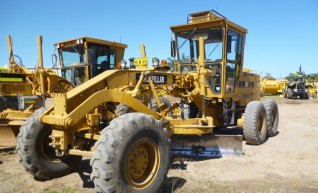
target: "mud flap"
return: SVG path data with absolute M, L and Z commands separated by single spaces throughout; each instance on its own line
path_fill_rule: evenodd
M 243 143 L 243 135 L 210 135 L 176 135 L 171 138 L 171 152 L 174 159 L 182 158 L 195 159 L 204 159 L 219 158 L 229 156 L 244 156 Z

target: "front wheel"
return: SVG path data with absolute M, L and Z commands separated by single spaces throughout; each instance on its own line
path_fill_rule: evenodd
M 92 166 L 91 180 L 95 183 L 95 192 L 110 192 L 114 193 L 125 192 L 135 193 L 139 192 L 146 193 L 156 193 L 160 191 L 164 184 L 169 166 L 170 156 L 170 151 L 167 138 L 160 122 L 156 120 L 151 116 L 141 113 L 127 113 L 115 119 L 102 131 L 100 140 L 95 143 L 94 150 L 94 155 L 91 159 L 90 165 Z
M 309 93 L 307 94 L 305 94 L 304 99 L 309 99 L 310 97 L 309 98 Z
M 25 124 L 21 126 L 20 131 L 17 138 L 17 145 L 16 150 L 19 157 L 19 162 L 23 165 L 26 170 L 38 179 L 42 180 L 46 180 L 62 176 L 70 173 L 73 168 L 78 165 L 82 158 L 79 156 L 69 156 L 71 155 L 60 157 L 56 156 L 54 149 L 49 144 L 52 140 L 48 137 L 51 133 L 51 126 L 44 124 L 39 121 L 39 117 L 45 110 L 45 108 L 41 108 L 34 114 L 28 118 Z
M 284 89 L 282 93 L 283 93 L 284 98 L 287 98 L 287 91 Z
M 289 87 L 287 90 L 287 99 L 292 99 L 293 97 L 292 91 Z

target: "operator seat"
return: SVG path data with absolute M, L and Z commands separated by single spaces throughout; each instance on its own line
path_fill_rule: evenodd
M 110 69 L 110 65 L 109 61 L 105 61 L 101 62 L 101 67 L 100 72 L 102 72 L 106 70 L 109 70 Z

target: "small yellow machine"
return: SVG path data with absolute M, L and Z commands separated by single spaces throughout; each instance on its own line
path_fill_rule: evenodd
M 261 82 L 261 93 L 265 95 L 272 94 L 270 95 L 275 95 L 279 94 L 278 91 L 280 89 L 280 85 L 279 85 L 278 81 L 274 80 L 263 79 Z
M 262 79 L 261 82 L 261 93 L 264 95 L 278 95 L 282 94 L 287 82 L 289 82 L 285 79 L 279 80 L 280 81 L 273 79 Z
M 285 87 L 288 82 L 288 80 L 286 79 L 282 79 L 278 81 L 279 87 L 278 92 L 279 94 L 283 94 L 283 91 Z
M 95 192 L 140 192 L 155 193 L 160 191 L 165 181 L 170 162 L 174 157 L 199 158 L 221 157 L 230 154 L 242 154 L 242 142 L 243 136 L 248 144 L 258 145 L 264 143 L 267 137 L 276 135 L 278 127 L 278 106 L 273 100 L 260 102 L 259 76 L 243 70 L 243 58 L 246 29 L 230 21 L 215 11 L 206 11 L 189 15 L 187 24 L 170 27 L 176 38 L 171 42 L 172 54 L 175 58 L 173 71 L 157 58 L 152 58 L 152 67 L 148 67 L 148 60 L 143 46 L 141 46 L 142 58 L 136 58 L 129 69 L 123 61 L 122 68 L 103 72 L 68 92 L 54 95 L 54 107 L 44 108 L 33 114 L 21 128 L 17 141 L 17 151 L 20 162 L 27 171 L 39 179 L 49 179 L 65 175 L 77 165 L 82 155 L 91 157 L 90 165 L 92 166 L 91 180 L 95 185 Z M 234 130 L 241 129 L 242 135 L 222 134 L 223 129 L 228 133 Z M 159 93 L 164 96 L 159 98 Z
M 42 49 L 42 37 L 38 36 L 38 66 L 33 70 L 29 70 L 20 63 L 15 61 L 12 48 L 12 38 L 9 36 L 7 37 L 10 57 L 10 67 L 1 70 L 0 75 L 1 107 L 3 111 L 0 114 L 0 148 L 14 147 L 16 144 L 16 137 L 21 126 L 29 116 L 35 112 L 38 108 L 45 105 L 50 106 L 50 101 L 56 93 L 64 93 L 70 90 L 91 78 L 106 70 L 114 68 L 115 64 L 120 62 L 119 58 L 123 58 L 124 51 L 127 45 L 115 42 L 85 37 L 81 37 L 76 39 L 60 42 L 55 44 L 56 51 L 58 52 L 58 57 L 54 54 L 53 56 L 55 68 L 49 69 L 43 68 Z M 59 58 L 60 64 L 60 69 L 62 76 L 58 75 L 57 58 Z

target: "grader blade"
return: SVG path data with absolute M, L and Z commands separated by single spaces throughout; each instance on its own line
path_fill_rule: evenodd
M 28 111 L 18 111 L 6 110 L 0 113 L 0 149 L 8 148 L 12 148 L 16 146 L 16 138 L 19 132 L 19 128 L 23 125 L 26 119 L 26 118 L 32 114 L 32 112 Z
M 199 159 L 204 159 L 219 158 L 229 156 L 243 156 L 244 154 L 243 145 L 242 140 L 243 142 L 243 135 L 200 135 L 190 136 L 180 135 L 178 136 L 173 136 L 171 139 L 171 150 L 173 158 L 187 158 L 192 160 Z
M 19 127 L 13 128 L 15 127 L 10 127 L 6 125 L 0 125 L 0 149 L 7 148 L 15 147 L 16 145 L 16 137 L 19 131 Z

